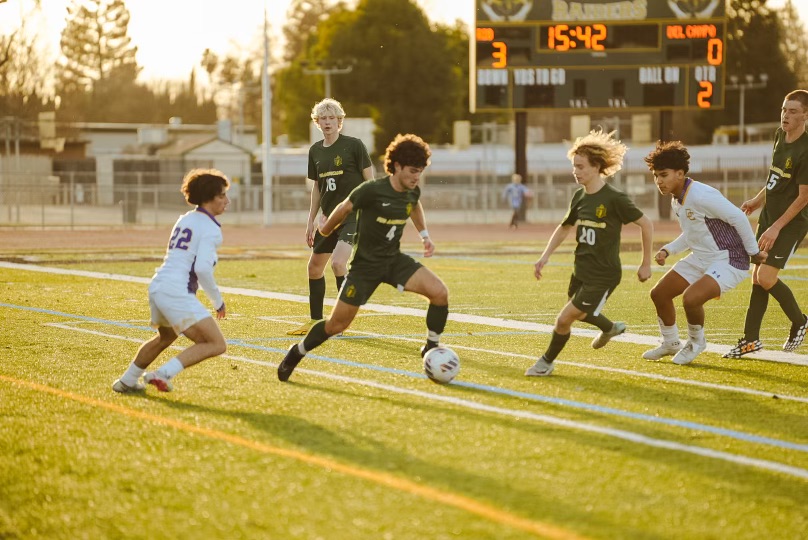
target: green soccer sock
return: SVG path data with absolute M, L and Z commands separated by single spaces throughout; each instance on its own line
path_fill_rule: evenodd
M 325 328 L 325 320 L 321 320 L 314 324 L 302 341 L 302 348 L 306 350 L 302 351 L 304 354 L 319 346 L 330 338 L 331 336 L 326 333 Z
M 769 292 L 759 285 L 753 285 L 748 308 L 746 315 L 744 330 L 744 338 L 748 341 L 754 341 L 759 339 L 760 329 L 764 315 L 767 309 L 769 298 Z
M 544 354 L 545 359 L 549 362 L 553 362 L 564 347 L 570 338 L 571 334 L 561 335 L 554 331 L 553 330 L 550 344 Z
M 596 315 L 587 314 L 587 315 L 582 321 L 595 326 L 604 332 L 609 332 L 613 326 L 613 322 L 606 317 L 602 314 Z
M 785 283 L 778 279 L 774 286 L 772 286 L 767 292 L 778 301 L 783 311 L 793 324 L 801 326 L 805 320 L 801 309 L 791 289 Z
M 310 318 L 313 320 L 318 320 L 323 318 L 323 307 L 326 288 L 325 276 L 317 279 L 309 279 L 309 288 Z

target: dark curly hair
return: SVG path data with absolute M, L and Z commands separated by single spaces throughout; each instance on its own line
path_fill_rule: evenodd
M 384 167 L 387 172 L 391 173 L 395 173 L 394 163 L 398 163 L 403 167 L 410 166 L 420 168 L 424 168 L 430 164 L 431 151 L 428 144 L 418 136 L 413 134 L 398 134 L 388 146 L 384 156 Z
M 648 154 L 644 160 L 651 171 L 664 169 L 681 170 L 686 174 L 689 170 L 689 164 L 690 156 L 687 150 L 681 141 L 667 141 L 669 142 L 658 141 L 655 149 Z
M 185 176 L 180 190 L 184 195 L 187 202 L 196 205 L 201 205 L 212 200 L 229 188 L 230 182 L 226 175 L 217 169 L 205 169 L 197 168 L 189 171 Z

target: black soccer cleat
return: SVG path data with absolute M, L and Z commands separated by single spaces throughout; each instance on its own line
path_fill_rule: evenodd
M 435 342 L 428 340 L 427 340 L 426 344 L 421 348 L 420 353 L 422 358 L 425 356 L 428 351 L 439 346 L 439 344 Z
M 277 371 L 278 379 L 283 382 L 287 381 L 296 367 L 305 355 L 300 353 L 297 344 L 293 344 L 282 361 L 278 366 Z

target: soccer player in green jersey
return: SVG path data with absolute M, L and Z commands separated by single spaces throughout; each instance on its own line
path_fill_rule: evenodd
M 786 95 L 781 110 L 781 125 L 776 131 L 771 165 L 766 184 L 756 196 L 741 205 L 741 209 L 748 215 L 762 207 L 756 233 L 760 250 L 768 251 L 768 258 L 764 262 L 755 264 L 753 271 L 753 285 L 745 320 L 744 335 L 724 357 L 735 358 L 761 350 L 760 330 L 767 307 L 770 295 L 776 299 L 791 322 L 789 335 L 782 347 L 785 352 L 793 351 L 803 343 L 808 325 L 808 319 L 801 309 L 792 291 L 777 275 L 783 268 L 808 233 L 808 136 L 805 125 L 808 120 L 808 90 L 795 90 Z
M 323 308 L 326 286 L 324 271 L 330 257 L 338 291 L 342 285 L 347 271 L 347 262 L 351 255 L 356 227 L 355 215 L 349 215 L 335 234 L 325 237 L 316 231 L 315 220 L 320 210 L 327 216 L 361 183 L 374 177 L 374 170 L 365 146 L 360 139 L 341 134 L 345 113 L 340 103 L 334 99 L 328 98 L 317 103 L 312 109 L 311 119 L 323 134 L 324 139 L 311 146 L 308 157 L 308 178 L 315 183 L 312 191 L 306 233 L 306 243 L 312 250 L 308 264 L 310 321 L 286 333 L 290 335 L 305 335 L 315 322 L 323 318 Z
M 622 224 L 633 223 L 641 228 L 643 257 L 637 275 L 642 283 L 651 277 L 651 251 L 653 231 L 652 222 L 634 204 L 629 197 L 606 182 L 606 178 L 620 170 L 627 147 L 609 133 L 594 129 L 586 136 L 577 138 L 568 155 L 573 165 L 574 180 L 582 187 L 574 193 L 567 213 L 560 225 L 556 228 L 539 260 L 535 263 L 534 274 L 537 280 L 542 279 L 542 271 L 550 257 L 575 227 L 577 246 L 575 250 L 574 267 L 568 290 L 569 300 L 557 317 L 549 346 L 536 363 L 525 372 L 525 376 L 548 376 L 553 372 L 555 360 L 569 339 L 573 322 L 582 320 L 599 328 L 602 332 L 591 342 L 594 349 L 602 348 L 614 337 L 626 331 L 624 322 L 613 322 L 603 315 L 602 310 L 607 300 L 622 279 L 622 269 L 619 253 Z
M 338 300 L 329 317 L 316 323 L 301 342 L 292 346 L 278 367 L 278 379 L 287 381 L 295 368 L 306 354 L 333 336 L 342 332 L 351 324 L 361 305 L 365 304 L 378 286 L 383 283 L 424 296 L 430 301 L 426 314 L 427 340 L 421 351 L 422 356 L 429 350 L 437 346 L 448 316 L 448 289 L 441 279 L 426 267 L 400 251 L 400 240 L 408 218 L 414 224 L 422 239 L 425 257 L 430 257 L 436 249 L 427 232 L 424 210 L 420 202 L 419 179 L 431 156 L 429 147 L 418 135 L 397 135 L 386 149 L 384 168 L 390 175 L 380 179 L 365 182 L 351 192 L 349 197 L 340 203 L 328 217 L 321 216 L 318 229 L 324 237 L 329 237 L 354 210 L 357 216 L 357 231 L 354 250 L 346 280 L 340 291 Z

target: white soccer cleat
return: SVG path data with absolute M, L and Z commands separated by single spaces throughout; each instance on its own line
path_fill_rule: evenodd
M 534 365 L 527 369 L 524 376 L 549 376 L 553 372 L 554 366 L 554 362 L 548 362 L 543 355 L 537 361 Z
M 159 391 L 164 392 L 171 392 L 173 389 L 173 385 L 170 380 L 164 377 L 157 372 L 147 372 L 143 377 L 144 381 L 148 384 L 155 386 Z
M 601 331 L 592 342 L 591 345 L 593 349 L 598 349 L 604 347 L 612 338 L 625 332 L 627 327 L 624 322 L 614 322 L 612 329 L 607 332 Z
M 706 349 L 706 343 L 699 343 L 688 340 L 684 347 L 675 355 L 672 361 L 679 365 L 685 365 L 689 364 L 702 352 Z
M 642 358 L 655 361 L 667 356 L 672 356 L 676 354 L 682 349 L 681 341 L 677 340 L 673 342 L 662 342 L 662 344 L 656 348 L 647 351 L 643 353 Z
M 142 382 L 137 381 L 134 386 L 130 386 L 118 379 L 113 383 L 112 387 L 113 391 L 120 393 L 128 393 L 141 392 L 145 390 L 145 386 Z

